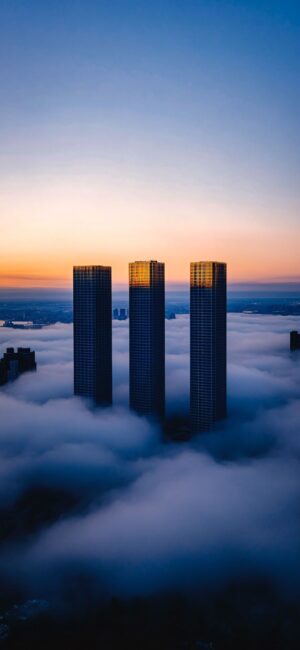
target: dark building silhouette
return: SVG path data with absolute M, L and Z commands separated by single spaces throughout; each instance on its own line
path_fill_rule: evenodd
M 5 385 L 7 382 L 7 371 L 6 366 L 3 359 L 0 359 L 0 386 Z
M 290 334 L 290 349 L 291 351 L 300 350 L 300 333 L 297 331 L 291 331 Z
M 127 320 L 128 316 L 127 309 L 125 308 L 114 308 L 113 311 L 113 319 L 116 320 L 123 321 Z
M 164 264 L 156 261 L 137 261 L 129 264 L 129 320 L 130 362 L 130 407 L 140 414 L 159 417 L 163 417 L 165 408 L 165 297 Z
M 190 272 L 190 411 L 192 432 L 208 431 L 212 428 L 215 421 L 226 417 L 226 310 L 226 263 L 210 262 L 192 262 Z
M 97 405 L 108 405 L 112 403 L 112 300 L 111 277 L 111 267 L 99 266 L 77 266 L 73 269 L 74 351 L 74 394 L 89 398 Z
M 16 351 L 12 348 L 7 348 L 0 362 L 0 385 L 4 385 L 9 381 L 13 381 L 22 373 L 36 369 L 35 352 L 27 348 L 18 347 Z

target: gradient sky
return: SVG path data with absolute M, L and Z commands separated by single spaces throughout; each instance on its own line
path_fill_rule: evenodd
M 300 6 L 298 0 L 29 0 L 0 0 L 0 225 L 0 286 L 63 286 L 70 282 L 72 264 L 112 264 L 115 282 L 127 281 L 128 261 L 151 258 L 165 261 L 168 281 L 187 281 L 190 260 L 215 259 L 227 261 L 230 281 L 260 281 L 299 280 L 300 106 Z

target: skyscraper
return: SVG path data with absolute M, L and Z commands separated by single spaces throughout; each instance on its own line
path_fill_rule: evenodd
M 196 262 L 191 264 L 190 275 L 190 396 L 191 428 L 193 432 L 207 431 L 211 429 L 215 421 L 226 416 L 226 310 L 226 264 L 217 262 Z
M 156 261 L 137 261 L 129 264 L 129 305 L 130 359 L 130 407 L 141 414 L 159 417 L 163 417 L 165 408 L 165 299 L 164 276 L 164 264 Z
M 74 306 L 74 394 L 90 398 L 97 405 L 108 405 L 112 403 L 112 304 L 111 281 L 111 267 L 99 266 L 75 266 L 73 270 Z

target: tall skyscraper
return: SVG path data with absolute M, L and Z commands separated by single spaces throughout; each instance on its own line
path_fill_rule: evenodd
M 129 264 L 129 305 L 130 359 L 130 407 L 140 414 L 159 417 L 163 417 L 165 408 L 165 303 L 164 264 L 156 261 L 137 261 Z
M 108 405 L 112 403 L 112 301 L 111 278 L 111 267 L 99 266 L 75 266 L 73 270 L 73 282 L 74 292 L 73 296 L 74 308 L 74 394 L 90 398 L 97 405 Z
M 192 262 L 190 270 L 190 396 L 191 428 L 193 432 L 198 432 L 210 430 L 214 422 L 226 416 L 226 359 L 227 355 L 226 334 L 226 314 L 227 310 L 226 301 L 226 263 L 210 262 Z

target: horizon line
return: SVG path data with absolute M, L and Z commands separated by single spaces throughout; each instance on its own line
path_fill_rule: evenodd
M 268 281 L 264 280 L 254 281 L 229 281 L 227 284 L 228 288 L 234 291 L 237 290 L 247 289 L 268 290 L 276 289 L 295 290 L 300 290 L 300 278 L 297 280 L 274 280 Z M 9 294 L 7 293 L 26 292 L 40 292 L 51 293 L 55 292 L 59 293 L 68 292 L 66 293 L 72 292 L 73 288 L 72 282 L 65 286 L 58 285 L 46 286 L 37 285 L 33 286 L 23 285 L 16 285 L 12 286 L 6 285 L 0 286 L 0 294 L 2 293 Z M 166 281 L 165 285 L 168 291 L 185 291 L 189 289 L 190 283 L 187 281 Z M 113 282 L 112 287 L 114 291 L 124 291 L 128 290 L 129 286 L 127 282 Z

